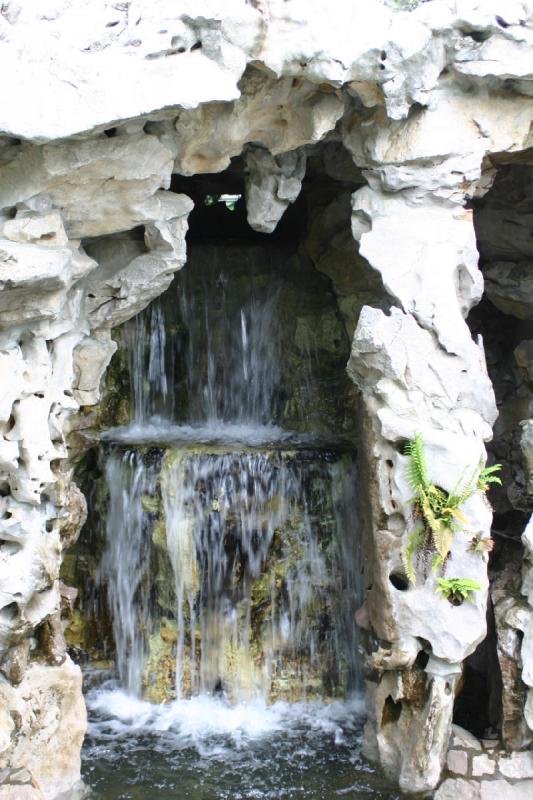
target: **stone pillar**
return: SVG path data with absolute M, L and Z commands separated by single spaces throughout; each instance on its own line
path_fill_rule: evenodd
M 354 337 L 348 371 L 360 389 L 365 410 L 364 436 L 369 494 L 367 511 L 367 612 L 375 648 L 369 656 L 370 716 L 366 731 L 366 752 L 377 757 L 388 774 L 406 791 L 427 791 L 437 785 L 443 767 L 450 730 L 455 692 L 463 658 L 473 652 L 486 633 L 487 555 L 470 550 L 470 537 L 488 538 L 492 512 L 481 493 L 474 494 L 464 505 L 468 533 L 455 533 L 445 576 L 471 578 L 481 585 L 470 601 L 456 607 L 438 594 L 435 573 L 418 574 L 416 586 L 408 585 L 402 560 L 410 535 L 417 526 L 412 514 L 412 489 L 407 480 L 404 442 L 420 432 L 424 439 L 430 481 L 449 492 L 485 461 L 484 441 L 489 440 L 496 413 L 493 392 L 486 371 L 482 346 L 473 342 L 463 317 L 482 292 L 471 214 L 460 205 L 435 197 L 431 191 L 404 189 L 392 192 L 372 173 L 369 186 L 353 196 L 353 233 L 360 241 L 360 252 L 381 275 L 391 301 L 390 313 L 367 306 L 363 308 Z

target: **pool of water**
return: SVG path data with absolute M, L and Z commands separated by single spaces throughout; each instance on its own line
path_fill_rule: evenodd
M 91 789 L 90 800 L 395 800 L 402 796 L 360 755 L 363 712 L 361 701 L 325 703 L 276 703 L 268 707 L 260 701 L 232 706 L 222 698 L 198 697 L 157 706 L 134 698 L 109 684 L 88 693 L 89 729 L 83 752 L 83 779 Z

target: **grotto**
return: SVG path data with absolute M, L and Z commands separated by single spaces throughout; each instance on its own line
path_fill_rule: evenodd
M 0 5 L 0 52 L 5 74 L 0 111 L 0 800 L 303 800 L 427 798 L 526 800 L 533 792 L 533 1 L 515 0 L 10 0 Z

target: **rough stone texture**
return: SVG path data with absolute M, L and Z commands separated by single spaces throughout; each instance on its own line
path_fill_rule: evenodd
M 495 770 L 495 763 L 485 754 L 481 755 L 475 756 L 472 762 L 472 775 L 475 777 L 494 774 Z
M 0 767 L 25 767 L 30 770 L 47 799 L 71 788 L 79 779 L 80 759 L 79 754 L 86 728 L 86 713 L 81 691 L 81 670 L 67 657 L 63 664 L 57 667 L 35 664 L 28 669 L 22 682 L 16 689 L 5 682 L 0 682 L 0 697 L 3 706 L 10 714 L 11 728 L 15 735 L 15 747 L 3 747 L 0 753 Z
M 451 778 L 447 778 L 435 793 L 434 800 L 479 800 L 479 785 L 476 781 Z
M 44 796 L 40 790 L 30 785 L 0 785 L 0 800 L 43 800 Z
M 452 727 L 452 738 L 451 743 L 453 748 L 463 748 L 480 751 L 482 750 L 482 745 L 476 737 L 468 731 L 455 724 Z
M 527 165 L 533 110 L 533 6 L 530 0 L 448 0 L 426 3 L 410 14 L 393 12 L 374 0 L 358 3 L 284 0 L 210 0 L 200 14 L 193 0 L 113 3 L 102 0 L 49 0 L 44 4 L 4 2 L 0 16 L 0 68 L 6 76 L 0 113 L 0 429 L 0 656 L 5 702 L 16 706 L 22 723 L 11 742 L 13 719 L 0 706 L 0 740 L 4 761 L 28 765 L 49 796 L 77 781 L 83 720 L 79 680 L 68 660 L 56 667 L 36 660 L 61 658 L 58 635 L 42 653 L 32 634 L 41 626 L 57 634 L 60 599 L 58 571 L 62 550 L 75 536 L 84 514 L 72 488 L 65 437 L 80 406 L 98 403 L 99 383 L 114 350 L 109 331 L 140 311 L 169 285 L 173 272 L 184 265 L 189 198 L 170 191 L 172 172 L 188 175 L 221 171 L 247 146 L 249 216 L 255 227 L 270 231 L 297 193 L 302 176 L 303 148 L 339 136 L 368 183 L 352 196 L 353 268 L 365 285 L 367 268 L 385 290 L 377 303 L 371 290 L 362 303 L 328 257 L 309 247 L 342 296 L 341 312 L 349 334 L 355 333 L 349 371 L 361 391 L 368 490 L 366 554 L 370 635 L 374 638 L 367 747 L 406 791 L 427 791 L 438 783 L 449 737 L 454 689 L 461 662 L 485 635 L 486 556 L 469 552 L 467 536 L 456 535 L 447 574 L 475 578 L 483 586 L 472 602 L 455 608 L 435 595 L 433 575 L 404 592 L 390 584 L 412 525 L 401 443 L 419 430 L 427 442 L 430 478 L 447 490 L 483 457 L 496 412 L 481 343 L 473 342 L 464 318 L 483 292 L 471 212 L 464 203 L 487 192 L 503 159 L 523 158 L 478 222 L 491 299 L 503 309 L 529 319 L 531 165 Z M 527 471 L 515 494 L 531 497 L 529 412 L 520 417 L 520 469 Z M 488 536 L 491 509 L 476 495 L 464 508 L 473 533 Z M 524 619 L 520 657 L 523 683 L 532 688 L 532 619 Z M 66 718 L 73 709 L 74 735 L 43 739 L 58 702 Z M 509 784 L 498 780 L 481 783 L 481 797 L 503 796 Z M 29 697 L 36 697 L 42 709 L 42 733 L 32 728 Z M 423 648 L 433 655 L 422 678 L 412 666 Z M 533 582 L 530 549 L 523 585 L 530 602 Z M 516 361 L 531 379 L 529 362 L 521 351 Z M 68 682 L 54 696 L 49 688 L 68 673 Z M 530 687 L 525 712 L 530 728 L 533 713 Z M 32 638 L 27 661 L 18 647 Z M 343 240 L 340 249 L 349 264 L 350 252 Z
M 11 769 L 7 768 L 5 769 L 0 769 L 0 800 L 45 800 L 44 796 L 30 772 L 24 768 L 17 768 Z
M 271 233 L 275 228 L 289 204 L 295 201 L 300 191 L 306 167 L 306 158 L 304 153 L 295 151 L 273 157 L 268 150 L 250 144 L 243 153 L 246 167 L 246 197 L 249 225 L 260 232 Z
M 504 780 L 496 780 L 492 781 L 483 781 L 480 785 L 480 800 L 502 800 L 503 797 L 507 800 L 530 800 L 533 790 L 533 781 L 523 781 L 514 785 Z
M 481 744 L 475 737 L 469 736 L 460 737 L 464 744 L 455 737 L 447 756 L 446 765 L 450 777 L 446 778 L 435 794 L 435 800 L 442 800 L 448 798 L 489 798 L 509 798 L 519 800 L 528 796 L 533 786 L 532 775 L 533 760 L 531 751 L 515 752 L 510 755 L 499 748 L 498 743 L 491 740 L 480 755 Z
M 450 750 L 447 755 L 446 764 L 449 771 L 456 774 L 462 775 L 466 775 L 468 771 L 468 756 L 464 751 L 458 750 Z

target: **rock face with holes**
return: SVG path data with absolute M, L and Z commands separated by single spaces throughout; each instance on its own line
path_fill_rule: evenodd
M 369 719 L 366 734 L 367 750 L 406 791 L 426 792 L 438 783 L 445 756 L 460 665 L 486 634 L 487 556 L 471 552 L 467 535 L 456 535 L 446 575 L 473 578 L 482 586 L 470 603 L 454 606 L 436 596 L 434 576 L 420 574 L 415 588 L 406 586 L 401 557 L 414 526 L 401 444 L 419 430 L 426 440 L 430 480 L 447 490 L 483 458 L 497 414 L 481 341 L 473 340 L 464 318 L 483 294 L 470 204 L 487 192 L 502 164 L 518 172 L 504 212 L 493 203 L 479 219 L 478 238 L 486 252 L 487 293 L 495 306 L 524 320 L 531 319 L 530 184 L 533 103 L 532 0 L 447 0 L 424 3 L 412 13 L 394 11 L 376 0 L 359 3 L 282 0 L 211 0 L 200 16 L 196 2 L 48 0 L 39 4 L 8 1 L 0 9 L 0 65 L 7 76 L 0 112 L 0 664 L 0 768 L 29 767 L 49 799 L 79 779 L 79 749 L 84 729 L 79 671 L 64 654 L 58 573 L 62 554 L 83 522 L 83 501 L 72 484 L 72 456 L 65 435 L 83 427 L 87 411 L 98 403 L 101 379 L 116 349 L 110 331 L 137 313 L 165 289 L 186 260 L 185 236 L 192 200 L 172 190 L 171 176 L 220 172 L 240 153 L 246 159 L 248 219 L 255 229 L 271 232 L 300 189 L 306 162 L 320 142 L 332 178 L 363 170 L 366 185 L 351 197 L 352 243 L 335 230 L 334 220 L 347 198 L 334 199 L 323 211 L 332 242 L 308 242 L 332 282 L 353 346 L 348 369 L 361 394 L 368 596 L 361 622 L 368 630 Z M 522 478 L 514 480 L 523 508 L 532 501 L 531 407 L 519 412 Z M 528 690 L 524 721 L 533 727 L 531 617 L 524 617 L 520 670 Z M 491 511 L 478 493 L 464 506 L 470 529 L 480 540 L 489 536 Z M 530 336 L 514 354 L 525 381 L 531 383 Z M 29 709 L 36 702 L 52 728 L 35 727 Z M 351 268 L 360 278 L 356 294 L 347 288 Z M 523 586 L 531 604 L 531 567 L 527 567 Z M 530 533 L 524 540 L 531 560 Z M 61 759 L 52 756 L 63 741 Z

